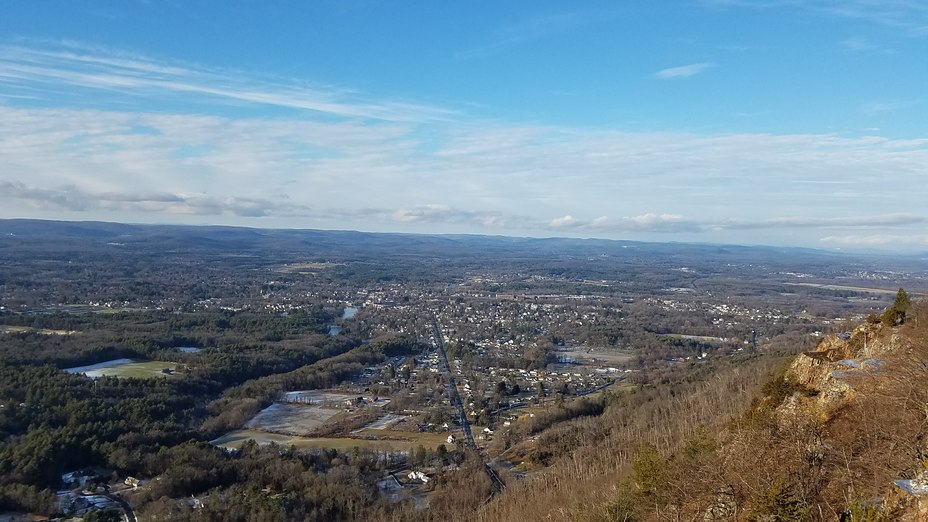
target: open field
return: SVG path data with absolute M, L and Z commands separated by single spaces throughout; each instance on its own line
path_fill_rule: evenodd
M 166 377 L 173 376 L 162 372 L 163 370 L 176 368 L 177 364 L 172 362 L 158 361 L 137 361 L 130 359 L 117 359 L 96 364 L 65 369 L 66 372 L 74 374 L 83 374 L 91 378 L 95 378 L 103 376 L 113 376 L 123 378 L 145 378 Z
M 584 397 L 591 399 L 595 399 L 600 397 L 604 393 L 608 391 L 614 392 L 629 391 L 638 387 L 634 384 L 626 382 L 616 382 L 611 385 L 604 388 L 596 391 L 585 396 Z
M 380 451 L 410 451 L 421 445 L 432 449 L 446 442 L 447 434 L 423 433 L 393 432 L 375 429 L 376 433 L 366 433 L 366 435 L 373 435 L 394 436 L 395 440 L 380 440 L 345 438 L 313 438 L 270 433 L 257 430 L 244 429 L 234 431 L 212 441 L 211 444 L 225 448 L 238 448 L 248 439 L 254 440 L 260 445 L 274 443 L 284 446 L 293 446 L 299 449 L 333 449 L 345 451 L 357 447 Z
M 361 430 L 386 430 L 403 420 L 407 418 L 407 416 L 394 414 L 387 414 L 366 426 Z
M 580 347 L 577 347 L 565 350 L 558 350 L 555 352 L 558 357 L 564 357 L 569 358 L 581 363 L 596 362 L 618 365 L 634 360 L 635 356 L 631 352 L 598 348 Z
M 70 335 L 78 332 L 69 330 L 60 330 L 30 327 L 26 326 L 0 326 L 0 332 L 5 333 L 36 333 L 44 335 Z
M 109 314 L 132 313 L 142 313 L 147 311 L 150 309 L 139 307 L 96 307 L 93 311 L 100 314 Z
M 358 397 L 356 394 L 349 394 L 337 392 L 330 392 L 315 390 L 306 390 L 302 391 L 294 391 L 284 393 L 283 402 L 294 403 L 300 403 L 310 405 L 315 405 L 323 407 L 332 408 L 339 406 Z
M 446 444 L 449 432 L 445 431 L 433 432 L 413 432 L 383 429 L 363 429 L 356 435 L 359 437 L 365 437 L 378 438 L 385 442 L 405 442 L 410 444 L 414 447 L 421 445 L 433 449 L 442 444 Z
M 548 404 L 543 403 L 539 404 L 528 404 L 528 405 L 510 409 L 502 413 L 505 417 L 512 415 L 517 416 L 520 420 L 524 417 L 526 418 L 543 413 L 553 406 L 553 401 Z
M 354 415 L 357 408 L 381 407 L 390 401 L 340 392 L 332 392 L 316 390 L 286 392 L 281 401 L 272 404 L 261 411 L 245 424 L 244 428 L 286 435 L 306 436 L 324 426 L 330 421 L 334 422 L 349 419 Z
M 278 272 L 289 273 L 297 273 L 307 271 L 312 271 L 330 269 L 337 266 L 340 266 L 340 263 L 291 263 L 278 268 Z
M 699 341 L 708 343 L 717 342 L 727 342 L 729 339 L 721 337 L 713 336 L 701 336 L 697 335 L 677 334 L 664 334 L 663 337 L 670 338 Z
M 895 295 L 898 291 L 898 289 L 891 290 L 887 289 L 872 288 L 851 286 L 836 285 L 812 283 L 784 283 L 785 285 L 798 286 L 803 286 L 823 289 L 827 290 L 863 292 L 868 293 L 890 295 Z M 914 292 L 908 292 L 911 296 L 922 295 Z
M 321 427 L 331 418 L 341 412 L 335 409 L 309 405 L 277 402 L 267 407 L 246 423 L 245 428 L 290 435 L 302 435 L 307 434 Z

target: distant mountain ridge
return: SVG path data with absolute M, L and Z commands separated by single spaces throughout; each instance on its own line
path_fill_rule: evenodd
M 242 253 L 274 251 L 299 251 L 309 248 L 316 253 L 337 252 L 345 254 L 361 248 L 368 254 L 372 250 L 394 254 L 398 253 L 429 256 L 498 254 L 503 255 L 560 255 L 579 257 L 607 255 L 620 258 L 644 256 L 679 257 L 682 262 L 693 256 L 750 262 L 771 263 L 786 257 L 794 262 L 798 260 L 823 262 L 830 258 L 883 258 L 887 256 L 852 255 L 808 248 L 703 244 L 699 243 L 666 243 L 600 239 L 548 238 L 472 235 L 440 235 L 305 229 L 266 229 L 226 226 L 165 225 L 131 224 L 91 221 L 53 221 L 29 219 L 2 219 L 0 223 L 0 238 L 16 237 L 20 240 L 45 240 L 54 239 L 85 240 L 91 243 L 120 243 L 125 245 L 156 244 L 165 251 L 174 249 L 210 251 L 232 249 Z M 897 259 L 918 260 L 918 256 L 902 256 Z

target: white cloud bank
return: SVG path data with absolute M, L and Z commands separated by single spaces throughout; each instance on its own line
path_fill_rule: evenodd
M 74 88 L 153 102 L 181 94 L 203 96 L 202 104 L 273 104 L 293 111 L 279 117 L 183 111 L 165 102 L 158 112 L 113 108 L 26 107 L 0 97 L 0 217 L 202 222 L 263 226 L 618 237 L 761 243 L 838 244 L 835 238 L 883 234 L 914 238 L 926 222 L 924 179 L 928 179 L 928 140 L 826 135 L 634 133 L 545 126 L 520 126 L 475 120 L 448 109 L 378 100 L 338 90 L 306 89 L 240 76 L 232 83 L 214 72 L 157 63 L 152 60 L 67 51 L 6 51 L 0 52 L 0 92 L 32 92 L 40 97 Z

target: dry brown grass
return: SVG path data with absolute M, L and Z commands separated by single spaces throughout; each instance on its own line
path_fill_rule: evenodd
M 928 466 L 928 320 L 923 302 L 910 309 L 906 325 L 872 332 L 868 342 L 893 346 L 880 370 L 847 378 L 856 393 L 824 417 L 806 411 L 791 415 L 780 413 L 775 404 L 753 403 L 760 413 L 744 415 L 763 382 L 772 374 L 776 361 L 759 359 L 744 366 L 722 369 L 708 381 L 686 387 L 643 392 L 609 408 L 602 417 L 579 419 L 551 429 L 551 438 L 572 447 L 548 469 L 523 483 L 516 483 L 478 512 L 477 520 L 573 520 L 592 522 L 622 519 L 624 506 L 632 505 L 639 520 L 700 520 L 721 491 L 731 492 L 738 505 L 731 520 L 752 520 L 767 513 L 785 520 L 836 520 L 849 509 L 869 520 L 893 520 L 904 515 L 907 504 L 897 502 L 892 480 L 911 477 Z M 643 487 L 649 477 L 631 466 L 640 447 L 646 443 L 654 446 L 663 460 L 654 465 L 663 484 L 659 492 Z M 693 453 L 687 447 L 702 434 L 716 435 L 717 449 Z M 802 402 L 807 391 L 812 404 L 816 390 L 790 389 L 785 401 Z M 887 498 L 881 511 L 867 506 L 876 498 Z
M 694 435 L 720 432 L 749 405 L 760 385 L 780 362 L 777 358 L 757 358 L 738 366 L 731 366 L 718 371 L 708 381 L 655 390 L 644 390 L 621 395 L 601 417 L 579 419 L 553 429 L 571 430 L 573 439 L 567 439 L 575 448 L 562 457 L 549 469 L 539 473 L 522 483 L 513 483 L 474 517 L 479 521 L 532 520 L 571 520 L 594 521 L 611 520 L 610 505 L 616 500 L 619 487 L 639 449 L 644 444 L 651 444 L 664 454 L 669 454 Z M 606 432 L 605 438 L 595 435 Z

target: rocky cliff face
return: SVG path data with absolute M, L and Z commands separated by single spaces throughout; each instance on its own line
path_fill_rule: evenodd
M 782 431 L 799 431 L 798 427 L 816 426 L 805 444 L 806 457 L 821 467 L 822 491 L 849 491 L 848 495 L 858 495 L 853 518 L 850 509 L 842 520 L 883 520 L 928 521 L 928 443 L 926 439 L 928 419 L 928 394 L 918 391 L 928 389 L 928 361 L 923 348 L 895 329 L 875 324 L 864 324 L 848 334 L 834 335 L 823 339 L 814 351 L 803 353 L 795 359 L 787 371 L 786 378 L 794 390 L 775 410 L 776 423 Z M 827 466 L 859 458 L 855 469 L 827 472 Z M 868 478 L 884 485 L 881 491 L 858 486 Z M 867 473 L 869 466 L 883 473 Z
M 909 345 L 902 336 L 894 333 L 887 334 L 881 325 L 864 324 L 848 334 L 832 335 L 823 339 L 814 351 L 804 353 L 795 359 L 786 375 L 790 381 L 803 388 L 808 393 L 795 393 L 777 409 L 782 417 L 798 414 L 808 415 L 820 422 L 827 423 L 835 414 L 849 405 L 855 399 L 859 388 L 877 384 L 891 358 L 906 351 Z

